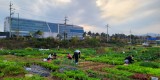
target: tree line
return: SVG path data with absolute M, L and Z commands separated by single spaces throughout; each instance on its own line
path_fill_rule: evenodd
M 83 35 L 83 39 L 81 40 L 80 41 L 78 37 L 73 37 L 69 40 L 64 40 L 52 38 L 51 37 L 45 38 L 39 38 L 30 36 L 26 37 L 15 36 L 11 38 L 1 39 L 0 40 L 0 46 L 1 48 L 12 49 L 17 49 L 29 47 L 36 48 L 58 48 L 56 47 L 65 48 L 83 48 L 92 47 L 113 46 L 113 45 L 120 46 L 128 45 L 128 42 L 132 41 L 131 42 L 132 45 L 139 44 L 140 44 L 146 41 L 147 39 L 148 38 L 152 36 L 139 36 L 133 35 L 117 34 L 109 35 L 105 33 L 94 33 L 90 31 L 88 32 L 84 32 Z M 39 35 L 43 34 L 39 31 L 36 33 Z M 107 41 L 107 36 L 109 36 L 109 41 Z

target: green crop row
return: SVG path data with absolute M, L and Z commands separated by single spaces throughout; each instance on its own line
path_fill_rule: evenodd
M 108 72 L 105 74 L 104 73 L 98 72 L 97 71 L 93 71 L 93 70 L 87 70 L 88 75 L 96 78 L 98 78 L 102 80 L 110 79 L 109 80 L 133 80 L 128 77 L 129 76 L 132 75 L 132 73 L 126 71 L 121 72 L 117 70 L 114 71 L 114 69 L 113 70 L 111 68 L 108 69 L 107 68 L 104 68 L 104 71 Z M 125 74 L 125 75 L 120 75 L 120 74 Z M 128 76 L 127 73 L 129 73 Z M 125 72 L 123 73 L 123 72 Z M 125 73 L 126 73 L 126 74 Z M 126 75 L 127 75 L 127 76 Z
M 126 70 L 132 72 L 142 73 L 145 74 L 149 74 L 157 76 L 160 76 L 160 69 L 151 68 L 147 67 L 145 67 L 134 65 L 127 65 L 129 66 L 123 65 L 119 65 L 115 67 L 120 70 Z
M 28 77 L 20 78 L 16 78 L 10 77 L 2 79 L 4 80 L 46 80 L 46 79 L 37 75 L 33 75 L 32 77 Z
M 52 73 L 52 76 L 55 76 L 61 78 L 63 80 L 101 80 L 97 78 L 88 77 L 88 75 L 82 71 L 80 70 L 75 70 L 73 71 L 64 71 L 63 73 L 55 72 Z
M 120 70 L 113 68 L 105 68 L 104 70 L 108 73 L 110 73 L 116 75 L 124 76 L 128 77 L 133 75 L 133 73 L 131 72 L 126 71 L 122 70 Z
M 2 60 L 4 61 L 0 60 L 0 77 L 10 75 L 16 75 L 25 73 L 25 71 L 23 67 L 24 66 L 15 62 L 13 62 Z
M 123 60 L 124 62 L 124 58 L 122 57 L 115 57 L 109 56 L 105 55 L 107 56 L 99 56 L 92 58 L 93 57 L 87 58 L 85 59 L 88 60 L 96 62 L 109 63 L 107 64 L 119 65 L 124 64 Z
M 55 71 L 60 68 L 58 67 L 60 66 L 55 65 L 51 63 L 43 62 L 34 62 L 37 64 L 46 68 L 50 70 Z
M 139 65 L 141 66 L 154 68 L 160 68 L 160 63 L 152 62 L 141 62 Z

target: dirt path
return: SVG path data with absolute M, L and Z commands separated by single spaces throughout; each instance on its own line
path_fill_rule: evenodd
M 82 61 L 84 62 L 79 62 L 78 67 L 81 69 L 85 71 L 90 70 L 92 70 L 96 72 L 101 75 L 105 75 L 108 73 L 102 69 L 104 68 L 108 68 L 106 67 L 111 68 L 115 66 L 113 65 L 111 65 L 103 63 L 96 62 L 88 61 Z
M 105 64 L 106 63 L 101 63 L 89 61 L 83 61 L 85 62 L 80 62 L 78 66 L 79 67 L 84 70 L 86 70 L 90 69 L 96 71 L 102 71 L 102 68 L 109 67 L 115 67 L 113 65 Z

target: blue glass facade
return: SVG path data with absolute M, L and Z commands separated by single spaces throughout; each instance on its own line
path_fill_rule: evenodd
M 63 37 L 64 32 L 67 33 L 67 38 L 69 39 L 73 37 L 79 37 L 81 39 L 84 37 L 82 36 L 84 32 L 83 28 L 79 26 L 73 25 L 68 25 L 60 24 L 59 27 L 59 32 L 62 36 L 63 38 L 64 36 Z
M 82 38 L 82 36 L 84 32 L 83 28 L 79 26 L 73 25 L 68 25 L 68 24 L 66 25 L 57 23 L 53 23 L 42 21 L 33 20 L 17 18 L 12 18 L 11 23 L 11 29 L 9 25 L 10 23 L 9 17 L 7 17 L 5 21 L 5 22 L 4 26 L 5 25 L 4 29 L 6 29 L 3 31 L 8 32 L 10 32 L 10 28 L 12 33 L 12 34 L 16 34 L 17 30 L 19 33 L 19 35 L 24 36 L 26 36 L 39 30 L 43 32 L 47 32 L 56 33 L 62 35 L 63 35 L 64 32 L 68 33 L 67 34 L 67 38 L 70 39 L 72 37 L 76 37 L 76 36 L 80 38 Z

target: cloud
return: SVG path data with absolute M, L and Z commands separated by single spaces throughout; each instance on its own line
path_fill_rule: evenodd
M 119 21 L 124 20 L 130 16 L 132 16 L 130 14 L 134 9 L 135 11 L 135 7 L 138 7 L 134 5 L 136 5 L 136 1 L 132 0 L 125 0 L 121 1 L 113 0 L 97 0 L 96 2 L 98 7 L 99 7 L 102 12 L 101 15 L 102 18 L 106 18 L 110 20 L 111 21 L 117 21 L 115 22 Z
M 107 30 L 105 28 L 105 31 L 101 31 L 103 30 L 102 29 L 98 27 L 93 25 L 83 24 L 79 25 L 82 26 L 83 26 L 83 27 L 86 32 L 90 31 L 95 33 L 99 32 L 105 32 Z M 105 27 L 103 29 L 104 30 Z
M 156 0 L 149 1 L 143 0 L 98 0 L 96 1 L 97 5 L 101 11 L 101 18 L 103 18 L 110 22 L 111 23 L 125 23 L 127 21 L 138 19 L 150 16 L 151 14 L 152 16 L 156 9 L 154 10 L 150 9 L 150 6 L 153 6 L 153 1 L 154 3 L 158 1 Z
M 109 28 L 109 33 L 129 33 L 130 29 L 136 32 L 137 33 L 149 32 L 149 30 L 151 30 L 150 32 L 155 31 L 156 33 L 158 29 L 157 26 L 159 26 L 160 22 L 160 15 L 159 17 L 160 11 L 160 0 L 86 0 L 44 0 L 16 0 L 12 1 L 14 5 L 13 7 L 16 8 L 15 13 L 20 13 L 20 18 L 24 18 L 38 20 L 51 22 L 58 23 L 64 23 L 64 17 L 67 16 L 69 21 L 66 23 L 71 24 L 84 26 L 84 30 L 86 31 L 97 32 L 106 32 L 105 24 L 109 24 L 111 28 Z M 3 26 L 4 18 L 4 17 L 9 16 L 9 12 L 8 7 L 10 0 L 0 0 L 0 3 L 4 4 L 0 5 L 0 10 L 2 11 L 0 17 L 1 18 L 0 22 L 0 26 Z M 157 29 L 152 29 L 151 27 L 157 28 Z M 15 18 L 18 15 L 14 14 Z
M 139 27 L 138 30 L 136 29 L 133 30 L 134 34 L 142 34 L 151 33 L 155 33 L 160 34 L 159 27 L 160 29 L 160 24 L 158 23 L 153 23 L 155 24 L 151 24 L 144 27 Z

